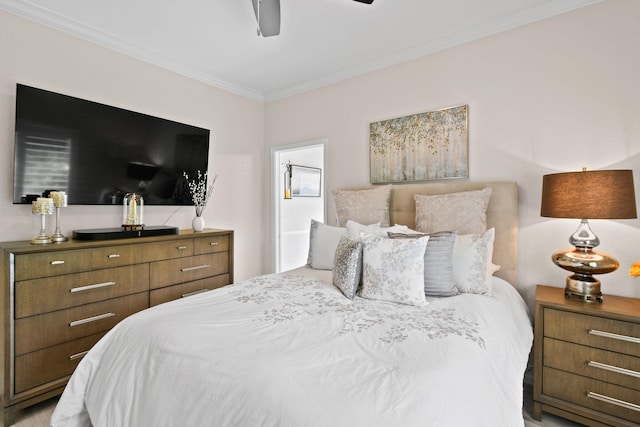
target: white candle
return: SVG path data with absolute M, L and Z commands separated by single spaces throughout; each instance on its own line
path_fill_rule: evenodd
M 53 200 L 49 198 L 39 198 L 37 199 L 37 203 L 39 206 L 39 213 L 44 214 L 51 214 L 53 213 L 54 203 L 53 205 Z
M 65 192 L 59 191 L 54 191 L 50 193 L 50 196 L 53 200 L 55 208 L 56 207 L 66 207 L 67 205 L 67 196 Z

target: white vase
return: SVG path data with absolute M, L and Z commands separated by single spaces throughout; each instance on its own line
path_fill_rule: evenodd
M 203 217 L 199 216 L 193 217 L 192 224 L 193 231 L 200 232 L 204 230 L 205 223 Z

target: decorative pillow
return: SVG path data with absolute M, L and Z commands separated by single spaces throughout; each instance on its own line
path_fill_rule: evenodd
M 458 235 L 455 241 L 452 260 L 454 273 L 458 290 L 463 293 L 487 294 L 491 295 L 491 277 L 494 271 L 492 259 L 495 231 L 493 227 L 482 234 L 474 234 Z
M 366 298 L 389 301 L 411 305 L 422 306 L 427 304 L 424 293 L 424 256 L 429 237 L 427 236 L 416 239 L 391 239 L 362 233 L 361 238 L 363 242 L 363 272 L 362 285 L 359 295 Z
M 355 221 L 351 220 L 347 220 L 345 227 L 347 231 L 347 235 L 353 237 L 359 237 L 360 232 L 369 232 L 374 229 L 379 229 L 381 224 L 377 223 L 368 225 L 361 224 Z
M 411 234 L 397 233 L 389 233 L 389 238 L 413 238 L 423 236 L 429 236 L 424 258 L 424 291 L 426 296 L 454 296 L 459 294 L 453 269 L 453 265 L 452 256 L 457 234 L 456 232 L 443 231 L 429 234 L 423 234 L 415 233 Z
M 390 225 L 389 214 L 389 208 L 391 189 L 391 185 L 387 185 L 376 188 L 357 190 L 347 190 L 337 189 L 333 190 L 334 202 L 335 203 L 337 224 L 338 227 L 345 227 L 348 220 L 352 220 L 362 224 L 369 224 L 380 223 L 381 227 L 386 227 Z
M 340 289 L 347 298 L 353 299 L 360 283 L 362 266 L 362 255 L 363 245 L 359 240 L 346 236 L 342 236 L 339 241 L 335 252 L 335 256 L 333 266 L 333 284 Z
M 483 234 L 486 230 L 486 211 L 492 191 L 491 187 L 485 189 L 439 195 L 414 195 L 416 207 L 416 227 L 419 232 L 430 233 L 442 231 L 457 231 L 459 235 L 464 234 Z
M 347 235 L 356 238 L 360 238 L 361 233 L 371 234 L 383 237 L 388 237 L 388 233 L 409 233 L 412 231 L 407 226 L 401 225 L 395 225 L 388 227 L 380 227 L 379 224 L 375 224 L 367 226 L 357 223 L 353 221 L 349 220 L 346 225 Z
M 313 269 L 328 270 L 332 270 L 334 258 L 336 248 L 341 237 L 346 235 L 346 229 L 327 225 L 312 219 L 310 229 L 310 240 L 307 265 Z

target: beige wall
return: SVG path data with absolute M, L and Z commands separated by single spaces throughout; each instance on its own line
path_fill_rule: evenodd
M 262 192 L 257 183 L 262 181 L 266 170 L 263 130 L 264 105 L 195 81 L 4 12 L 0 13 L 0 220 L 0 241 L 29 239 L 39 233 L 39 219 L 31 214 L 29 205 L 12 205 L 13 157 L 16 83 L 22 83 L 161 117 L 211 129 L 210 172 L 219 174 L 213 198 L 204 215 L 207 226 L 234 229 L 236 238 L 235 253 L 237 280 L 263 273 L 261 242 L 263 234 L 261 223 Z M 122 221 L 120 207 L 102 206 L 69 206 L 61 214 L 62 232 L 68 235 L 75 229 L 110 227 L 118 227 Z M 145 223 L 152 225 L 164 224 L 177 208 L 146 206 Z M 185 206 L 172 216 L 167 224 L 189 229 L 194 210 Z
M 633 168 L 637 187 L 640 182 L 639 168 L 640 134 L 640 27 L 637 22 L 640 12 L 640 2 L 633 0 L 609 0 L 601 3 L 326 87 L 266 104 L 266 146 L 278 145 L 328 137 L 327 188 L 368 184 L 368 126 L 370 122 L 462 104 L 469 104 L 470 152 L 470 180 L 516 180 L 520 186 L 519 289 L 531 304 L 536 283 L 564 286 L 565 272 L 551 263 L 550 256 L 553 251 L 569 246 L 567 240 L 579 225 L 577 220 L 551 220 L 539 216 L 542 175 L 553 172 L 611 168 Z M 601 240 L 600 250 L 614 255 L 622 264 L 618 271 L 601 277 L 604 293 L 640 297 L 640 283 L 627 276 L 628 265 L 640 258 L 640 220 L 605 221 L 596 219 L 591 226 Z M 329 219 L 334 222 L 335 210 L 329 200 Z

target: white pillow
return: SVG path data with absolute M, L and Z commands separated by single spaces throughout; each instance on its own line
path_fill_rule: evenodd
M 328 270 L 332 270 L 336 248 L 341 237 L 346 235 L 346 229 L 327 225 L 313 219 L 311 220 L 309 249 L 308 256 L 307 265 L 313 269 Z
M 416 227 L 419 232 L 432 233 L 442 231 L 457 231 L 459 235 L 464 234 L 480 234 L 486 232 L 486 212 L 492 191 L 491 187 L 486 189 L 435 195 L 424 195 L 414 194 L 416 209 Z
M 360 239 L 360 234 L 363 233 L 384 237 L 388 237 L 388 233 L 409 233 L 412 231 L 407 226 L 401 225 L 395 225 L 388 227 L 382 227 L 378 224 L 368 225 L 368 226 L 357 223 L 353 221 L 349 220 L 346 225 L 347 233 L 348 236 Z
M 428 236 L 415 239 L 393 239 L 362 233 L 361 238 L 363 245 L 363 273 L 361 290 L 359 294 L 361 297 L 418 306 L 427 305 L 424 292 L 424 256 L 428 240 Z
M 458 235 L 455 241 L 452 258 L 453 269 L 457 287 L 460 292 L 465 293 L 484 294 L 491 295 L 491 277 L 495 270 L 492 262 L 493 246 L 495 235 L 495 229 L 491 228 L 483 234 L 472 234 Z
M 350 190 L 336 189 L 332 191 L 336 210 L 337 227 L 345 227 L 348 220 L 352 220 L 362 224 L 370 224 L 379 223 L 384 227 L 389 226 L 389 208 L 391 189 L 391 185 L 355 190 Z

